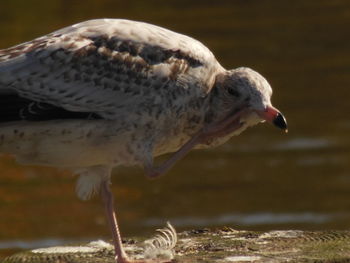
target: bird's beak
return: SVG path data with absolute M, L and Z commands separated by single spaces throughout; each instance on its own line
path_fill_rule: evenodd
M 286 132 L 288 132 L 287 126 L 287 122 L 285 118 L 282 114 L 281 112 L 280 112 L 275 108 L 271 106 L 267 106 L 265 110 L 261 111 L 257 111 L 257 114 L 263 119 L 281 129 L 285 131 Z

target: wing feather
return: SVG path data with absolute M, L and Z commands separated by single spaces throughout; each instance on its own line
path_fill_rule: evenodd
M 186 103 L 194 97 L 203 96 L 210 90 L 213 85 L 216 73 L 223 70 L 211 52 L 202 44 L 198 41 L 183 35 L 152 25 L 140 22 L 116 19 L 99 19 L 84 22 L 65 28 L 23 44 L 4 50 L 0 50 L 0 91 L 11 89 L 18 93 L 21 97 L 40 102 L 45 102 L 69 111 L 86 112 L 94 112 L 106 118 L 115 118 L 121 113 L 120 109 L 127 111 L 133 111 L 164 103 L 164 98 L 181 96 L 182 103 Z

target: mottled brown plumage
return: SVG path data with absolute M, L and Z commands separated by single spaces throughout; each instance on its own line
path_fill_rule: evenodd
M 80 175 L 77 186 L 78 197 L 88 199 L 92 194 L 100 192 L 104 199 L 114 239 L 118 262 L 129 262 L 122 247 L 113 209 L 112 196 L 108 187 L 111 170 L 116 165 L 143 165 L 148 176 L 153 177 L 163 174 L 178 160 L 194 147 L 201 148 L 219 145 L 251 126 L 266 120 L 286 130 L 285 118 L 271 105 L 270 98 L 273 92 L 267 81 L 258 73 L 248 68 L 240 68 L 228 71 L 219 64 L 212 53 L 202 43 L 189 37 L 147 23 L 115 19 L 101 19 L 88 21 L 68 27 L 31 41 L 0 51 L 0 152 L 15 154 L 19 162 L 69 168 Z M 159 168 L 153 167 L 153 157 L 167 152 L 177 152 Z

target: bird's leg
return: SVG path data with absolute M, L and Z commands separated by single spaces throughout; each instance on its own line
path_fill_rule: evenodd
M 186 143 L 176 152 L 167 160 L 157 167 L 152 166 L 152 163 L 145 163 L 144 167 L 147 178 L 148 177 L 152 179 L 156 178 L 164 174 L 172 168 L 175 163 L 186 155 L 198 142 L 200 135 L 198 132 L 196 135 L 195 135 Z
M 129 260 L 123 248 L 122 243 L 121 237 L 119 229 L 117 222 L 116 215 L 114 211 L 114 199 L 111 191 L 109 185 L 110 184 L 109 180 L 106 180 L 102 182 L 101 187 L 101 196 L 104 203 L 106 213 L 108 221 L 112 234 L 117 263 L 129 263 L 133 262 Z
M 232 116 L 227 117 L 223 120 L 209 124 L 202 129 L 197 133 L 176 152 L 167 160 L 157 167 L 153 167 L 151 162 L 149 162 L 144 165 L 146 175 L 150 178 L 154 179 L 164 174 L 172 168 L 176 162 L 185 156 L 192 148 L 198 144 L 206 143 L 211 139 L 224 136 L 229 134 L 240 128 L 243 125 L 240 121 L 240 117 L 248 112 L 245 108 Z

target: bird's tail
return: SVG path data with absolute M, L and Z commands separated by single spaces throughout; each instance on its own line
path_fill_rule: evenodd
M 27 53 L 25 51 L 24 46 L 25 48 L 25 43 L 16 46 L 5 49 L 0 50 L 0 91 L 4 87 L 9 85 L 16 80 L 16 72 L 20 71 L 24 68 L 27 68 L 31 62 L 27 57 Z
M 0 51 L 0 92 L 7 87 L 16 80 L 15 78 L 15 74 L 12 73 L 15 71 L 15 70 L 18 60 L 14 59 L 7 59 L 3 57 L 7 57 L 1 53 L 1 49 Z

